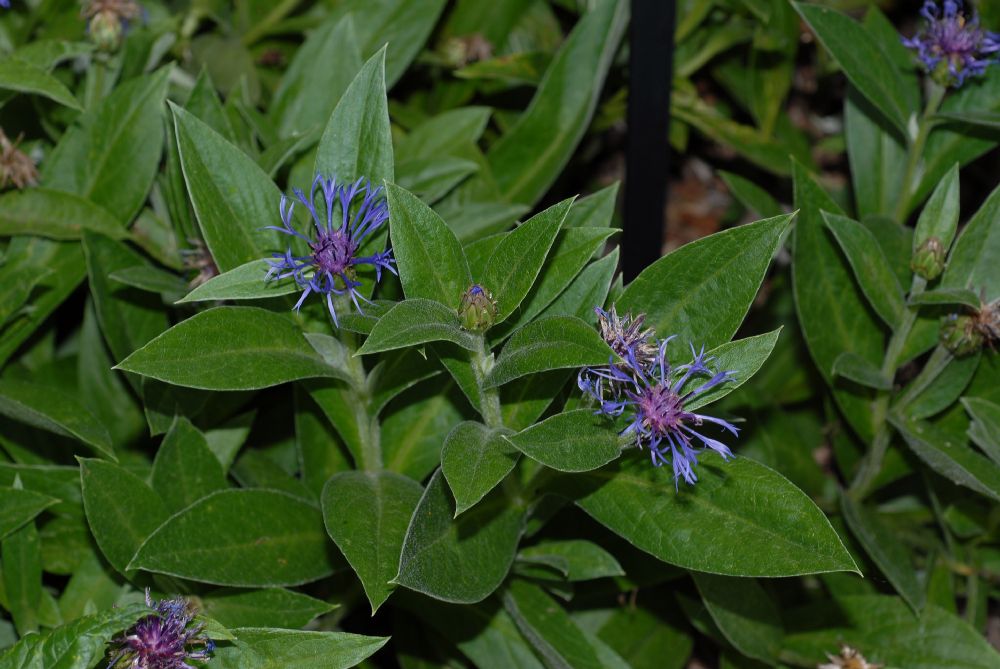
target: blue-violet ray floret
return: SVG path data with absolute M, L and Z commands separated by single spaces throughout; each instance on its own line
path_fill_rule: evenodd
M 294 255 L 290 247 L 283 253 L 274 253 L 265 280 L 293 278 L 303 291 L 294 308 L 298 310 L 311 292 L 325 295 L 328 309 L 335 325 L 338 321 L 333 301 L 335 295 L 349 295 L 356 308 L 362 310 L 358 300 L 368 301 L 358 290 L 362 285 L 357 276 L 358 265 L 371 265 L 376 273 L 376 282 L 380 280 L 384 269 L 396 275 L 391 249 L 364 256 L 357 255 L 365 239 L 384 225 L 388 219 L 388 207 L 381 187 L 373 188 L 369 181 L 359 179 L 353 183 L 338 183 L 335 179 L 317 175 L 308 196 L 299 189 L 293 189 L 298 202 L 310 212 L 315 228 L 315 235 L 311 237 L 297 231 L 291 224 L 295 203 L 282 196 L 279 207 L 282 225 L 265 227 L 300 239 L 308 245 L 308 255 Z M 321 192 L 324 211 L 317 211 L 317 191 Z M 341 214 L 335 225 L 335 212 L 339 205 Z M 352 216 L 352 206 L 360 200 Z
M 904 45 L 916 51 L 918 58 L 927 70 L 942 85 L 958 87 L 969 77 L 983 74 L 988 66 L 996 62 L 1000 56 L 1000 35 L 983 29 L 979 26 L 979 19 L 973 8 L 965 11 L 962 0 L 945 0 L 940 4 L 935 0 L 925 0 L 921 13 L 928 23 L 914 38 L 903 40 Z
M 652 360 L 645 364 L 638 363 L 635 355 L 627 355 L 625 365 L 615 364 L 612 357 L 607 367 L 585 368 L 578 375 L 578 386 L 585 393 L 599 403 L 597 413 L 612 417 L 624 416 L 629 422 L 621 434 L 633 436 L 637 447 L 649 449 L 653 464 L 657 466 L 668 464 L 672 467 L 676 485 L 682 479 L 690 485 L 697 481 L 695 470 L 699 454 L 708 448 L 726 459 L 734 455 L 725 444 L 704 434 L 700 427 L 705 423 L 712 423 L 737 436 L 739 429 L 727 421 L 687 410 L 684 404 L 735 377 L 732 371 L 714 371 L 708 366 L 715 359 L 706 355 L 703 347 L 699 353 L 692 347 L 693 362 L 672 368 L 667 355 L 668 344 L 674 336 L 659 342 Z M 688 389 L 694 379 L 694 387 Z
M 214 649 L 214 643 L 204 632 L 204 625 L 194 621 L 194 612 L 186 600 L 180 597 L 153 602 L 147 588 L 145 604 L 153 610 L 150 614 L 142 618 L 123 634 L 111 641 L 112 649 L 108 669 L 196 669 L 192 662 L 203 662 L 209 659 Z

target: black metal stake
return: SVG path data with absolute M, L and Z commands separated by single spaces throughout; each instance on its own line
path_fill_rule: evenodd
M 629 31 L 629 87 L 627 116 L 626 168 L 624 190 L 624 224 L 622 244 L 622 264 L 625 281 L 629 281 L 660 256 L 666 222 L 665 217 L 669 163 L 669 148 L 668 137 L 672 80 L 676 0 L 631 0 L 631 19 Z

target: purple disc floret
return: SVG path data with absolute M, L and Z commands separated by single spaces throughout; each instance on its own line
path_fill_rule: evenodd
M 315 235 L 308 236 L 297 231 L 291 224 L 295 204 L 283 195 L 278 206 L 282 225 L 265 227 L 301 239 L 310 251 L 305 255 L 295 255 L 289 246 L 284 253 L 273 253 L 265 280 L 293 278 L 303 292 L 294 307 L 297 311 L 311 292 L 325 295 L 327 306 L 334 323 L 339 324 L 333 302 L 334 295 L 349 295 L 357 310 L 362 311 L 359 300 L 368 301 L 358 290 L 362 285 L 357 276 L 357 266 L 368 265 L 375 269 L 377 283 L 384 269 L 396 275 L 391 249 L 364 256 L 358 255 L 365 239 L 382 227 L 388 219 L 388 207 L 381 187 L 373 188 L 370 182 L 360 179 L 353 183 L 338 183 L 335 179 L 317 175 L 308 196 L 299 189 L 293 191 L 299 203 L 310 212 L 315 228 Z M 316 205 L 320 193 L 323 207 L 320 211 Z M 339 208 L 340 216 L 334 216 Z
M 714 360 L 691 347 L 693 362 L 672 368 L 666 354 L 671 337 L 660 342 L 653 359 L 647 364 L 637 364 L 635 356 L 627 356 L 625 365 L 616 365 L 612 359 L 607 367 L 585 368 L 579 373 L 578 384 L 583 392 L 599 402 L 598 413 L 613 417 L 624 416 L 629 422 L 621 434 L 633 436 L 638 447 L 648 449 L 654 466 L 671 464 L 676 484 L 682 479 L 690 485 L 697 481 L 695 470 L 699 454 L 708 448 L 726 459 L 734 455 L 725 444 L 704 434 L 702 426 L 706 423 L 714 424 L 737 436 L 739 429 L 727 421 L 687 410 L 684 404 L 735 377 L 732 371 L 713 372 L 708 365 Z
M 111 641 L 112 649 L 108 669 L 196 669 L 192 662 L 203 662 L 209 659 L 214 649 L 214 643 L 204 632 L 204 625 L 194 621 L 194 614 L 188 603 L 181 597 L 153 602 L 147 589 L 146 602 L 153 612 L 142 618 L 123 634 Z
M 916 51 L 918 58 L 930 74 L 943 85 L 961 86 L 968 77 L 982 75 L 988 66 L 1000 60 L 1000 34 L 984 30 L 980 26 L 978 16 L 972 8 L 966 11 L 961 0 L 945 0 L 940 3 L 935 0 L 925 0 L 921 13 L 928 23 L 914 38 L 903 39 L 904 45 Z

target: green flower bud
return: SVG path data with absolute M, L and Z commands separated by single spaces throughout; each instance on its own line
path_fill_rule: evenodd
M 978 325 L 978 315 L 958 314 L 951 314 L 945 318 L 940 331 L 940 339 L 942 344 L 957 357 L 965 356 L 980 350 L 984 343 L 985 337 Z
M 93 15 L 90 20 L 88 29 L 90 38 L 99 50 L 110 52 L 117 51 L 122 42 L 124 28 L 120 17 L 114 11 L 106 10 Z
M 933 236 L 926 239 L 914 252 L 911 261 L 911 269 L 918 275 L 927 280 L 932 280 L 940 276 L 945 266 L 945 250 L 941 240 Z
M 483 332 L 494 324 L 497 313 L 497 304 L 491 293 L 478 284 L 474 284 L 463 294 L 458 312 L 460 323 L 464 329 L 473 332 Z

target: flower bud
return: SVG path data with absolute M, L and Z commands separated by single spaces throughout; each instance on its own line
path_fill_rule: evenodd
M 945 265 L 945 249 L 939 237 L 928 237 L 914 252 L 911 261 L 911 269 L 918 275 L 927 280 L 932 280 L 941 275 Z
M 107 52 L 115 52 L 120 46 L 123 38 L 124 28 L 118 15 L 112 11 L 102 11 L 91 16 L 88 28 L 90 38 L 99 50 Z
M 461 326 L 466 330 L 474 332 L 483 332 L 494 324 L 497 313 L 497 304 L 491 293 L 478 284 L 474 284 L 463 294 L 458 311 L 459 318 Z
M 957 357 L 965 356 L 974 353 L 980 349 L 984 343 L 985 336 L 978 326 L 978 315 L 958 314 L 950 314 L 945 318 L 941 328 L 940 335 L 941 343 Z

